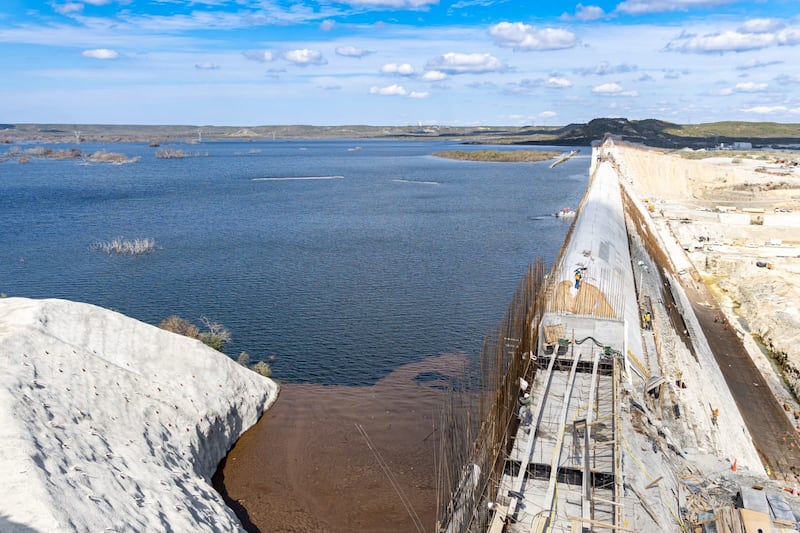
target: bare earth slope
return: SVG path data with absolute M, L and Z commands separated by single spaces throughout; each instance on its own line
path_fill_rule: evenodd
M 237 518 L 211 486 L 210 479 L 219 461 L 243 431 L 252 425 L 277 396 L 277 385 L 200 343 L 91 305 L 61 300 L 0 299 L 0 480 L 0 531 L 101 531 L 108 527 L 118 531 L 237 531 L 240 527 Z

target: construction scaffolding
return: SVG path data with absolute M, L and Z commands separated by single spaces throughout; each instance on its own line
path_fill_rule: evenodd
M 619 186 L 610 166 L 606 165 L 599 170 L 594 165 L 589 186 L 557 260 L 545 281 L 541 264 L 527 277 L 496 333 L 486 340 L 481 359 L 481 381 L 476 394 L 454 396 L 442 413 L 439 461 L 439 530 L 448 532 L 485 531 L 496 533 L 511 531 L 624 531 L 620 518 L 622 494 L 620 467 L 617 382 L 623 366 L 626 377 L 630 375 L 628 354 L 643 358 L 636 297 Z M 466 436 L 474 430 L 475 440 Z
M 489 523 L 489 509 L 484 504 L 496 494 L 518 425 L 517 404 L 521 383 L 532 381 L 537 366 L 531 357 L 538 340 L 538 326 L 543 305 L 545 274 L 544 264 L 540 258 L 529 268 L 517 289 L 500 323 L 484 340 L 480 361 L 480 373 L 467 378 L 452 390 L 438 417 L 436 432 L 438 436 L 437 449 L 437 529 L 450 532 L 485 531 Z

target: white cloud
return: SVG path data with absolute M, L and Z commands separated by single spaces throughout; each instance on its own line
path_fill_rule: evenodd
M 119 57 L 118 52 L 108 49 L 94 49 L 92 50 L 86 50 L 82 52 L 82 56 L 97 59 L 115 59 Z
M 623 91 L 622 87 L 619 84 L 615 83 L 606 83 L 593 87 L 592 92 L 596 94 L 615 94 Z
M 215 70 L 220 69 L 220 66 L 209 62 L 202 62 L 204 63 L 195 64 L 195 68 L 201 70 Z
M 774 65 L 782 64 L 784 61 L 763 61 L 757 58 L 753 58 L 736 67 L 739 70 L 745 70 L 766 67 Z
M 460 0 L 455 2 L 450 6 L 450 10 L 467 8 L 479 6 L 480 7 L 491 7 L 495 2 L 495 0 Z
M 780 45 L 784 45 L 788 46 L 800 44 L 800 28 L 794 27 L 796 28 L 788 28 L 780 31 L 777 35 L 777 40 Z
M 724 88 L 715 93 L 710 93 L 722 96 L 729 96 L 735 93 L 754 93 L 763 92 L 768 89 L 768 84 L 764 83 L 746 82 L 741 82 L 732 87 Z
M 593 5 L 583 6 L 585 5 L 579 3 L 576 6 L 575 16 L 564 13 L 561 17 L 561 19 L 567 21 L 571 20 L 586 21 L 590 21 L 597 20 L 605 16 L 605 12 L 601 7 Z
M 668 49 L 674 49 L 681 52 L 694 53 L 708 53 L 737 52 L 764 48 L 775 45 L 777 42 L 776 35 L 768 33 L 743 33 L 735 31 L 725 31 L 725 32 L 706 35 L 698 37 L 694 37 L 676 46 L 671 43 L 668 45 Z
M 550 77 L 546 82 L 546 86 L 550 88 L 567 88 L 572 87 L 573 84 L 568 80 L 564 78 L 556 77 Z
M 638 70 L 637 66 L 624 63 L 617 65 L 613 65 L 604 61 L 592 68 L 581 68 L 575 69 L 575 73 L 583 76 L 590 75 L 596 75 L 601 76 L 622 73 L 632 72 Z
M 734 92 L 744 92 L 749 93 L 766 91 L 768 87 L 767 83 L 743 82 L 736 84 L 733 89 Z
M 755 107 L 745 108 L 741 109 L 741 111 L 746 113 L 765 114 L 771 114 L 784 113 L 790 111 L 784 106 L 753 106 Z
M 566 30 L 551 28 L 539 28 L 519 22 L 515 23 L 503 22 L 489 27 L 489 33 L 494 39 L 496 45 L 521 51 L 542 50 L 554 50 L 572 48 L 578 43 L 574 34 Z
M 596 20 L 602 18 L 605 14 L 601 7 L 592 5 L 586 6 L 579 4 L 576 6 L 576 10 L 575 19 L 582 21 L 589 21 Z
M 248 59 L 264 63 L 273 61 L 275 59 L 275 55 L 272 51 L 264 50 L 252 50 L 248 51 L 244 51 L 243 55 Z
M 545 111 L 538 114 L 538 117 L 544 119 L 553 118 L 557 116 L 557 113 L 552 111 Z
M 327 60 L 323 59 L 322 53 L 316 50 L 306 49 L 298 49 L 296 50 L 287 51 L 282 54 L 283 59 L 299 66 L 318 65 L 322 65 L 327 64 Z
M 800 44 L 800 27 L 783 28 L 778 31 L 769 31 L 781 25 L 770 19 L 754 19 L 747 22 L 739 30 L 731 30 L 698 36 L 682 35 L 667 45 L 665 49 L 694 53 L 713 53 L 738 52 L 761 49 L 776 46 L 792 46 Z
M 321 30 L 326 32 L 330 31 L 336 26 L 336 22 L 334 20 L 326 19 L 327 20 L 323 20 L 320 24 L 320 28 Z
M 439 0 L 347 0 L 346 3 L 353 6 L 386 7 L 400 9 L 404 9 L 408 8 L 413 9 L 417 9 L 424 8 L 430 5 L 434 5 L 439 3 Z
M 779 86 L 780 85 L 795 84 L 800 83 L 800 74 L 796 74 L 790 75 L 783 74 L 776 77 L 775 80 Z
M 448 74 L 479 74 L 502 71 L 507 67 L 499 60 L 493 56 L 487 53 L 478 53 L 468 54 L 452 52 L 448 52 L 443 55 L 429 61 L 426 67 L 427 70 L 436 70 Z
M 410 97 L 408 98 L 422 99 L 426 98 L 430 95 L 429 94 L 428 92 L 424 92 L 412 91 L 408 96 Z
M 592 93 L 603 96 L 617 96 L 634 97 L 638 96 L 638 92 L 633 90 L 625 91 L 619 84 L 611 82 L 599 85 L 592 88 Z
M 55 5 L 54 8 L 55 11 L 60 14 L 67 14 L 79 12 L 83 10 L 85 4 L 78 2 L 67 2 L 60 5 Z
M 423 81 L 434 82 L 442 81 L 448 78 L 448 75 L 443 72 L 436 70 L 430 70 L 425 72 L 421 78 Z
M 636 15 L 674 11 L 685 10 L 692 8 L 708 8 L 732 3 L 736 0 L 626 0 L 617 5 L 616 11 L 632 15 Z
M 335 49 L 336 54 L 341 56 L 348 57 L 354 57 L 359 58 L 363 57 L 372 53 L 371 51 L 365 50 L 352 46 L 342 46 Z
M 401 85 L 393 84 L 393 85 L 382 87 L 373 86 L 370 90 L 370 94 L 376 94 L 384 96 L 406 96 L 408 93 L 406 89 Z
M 740 32 L 745 33 L 765 33 L 777 31 L 785 26 L 783 22 L 777 19 L 758 18 L 746 21 L 739 29 Z
M 81 0 L 85 3 L 90 4 L 96 6 L 100 6 L 107 5 L 113 2 L 111 1 L 113 0 Z
M 526 78 L 516 82 L 511 82 L 506 85 L 505 92 L 512 94 L 520 94 L 531 93 L 539 89 L 543 84 L 543 80 L 539 79 L 532 79 Z
M 387 63 L 381 68 L 381 72 L 385 74 L 395 74 L 405 76 L 409 76 L 414 74 L 414 70 L 413 66 L 407 63 L 400 64 L 392 63 Z

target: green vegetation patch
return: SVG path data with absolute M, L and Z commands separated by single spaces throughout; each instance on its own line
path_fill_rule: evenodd
M 451 159 L 471 161 L 496 162 L 538 162 L 553 159 L 560 156 L 562 152 L 554 151 L 528 150 L 515 150 L 511 151 L 491 150 L 465 151 L 457 150 L 436 152 L 432 155 L 439 157 Z
M 705 123 L 664 128 L 664 133 L 682 137 L 698 137 L 713 138 L 717 136 L 732 138 L 800 138 L 800 124 L 765 122 L 721 121 L 723 122 Z

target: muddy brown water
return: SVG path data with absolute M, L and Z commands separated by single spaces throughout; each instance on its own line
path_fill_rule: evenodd
M 307 384 L 283 384 L 278 399 L 257 424 L 243 435 L 229 453 L 214 478 L 215 485 L 237 512 L 248 531 L 275 532 L 355 532 L 413 532 L 418 530 L 388 475 L 380 465 L 381 460 L 427 532 L 434 531 L 436 516 L 436 487 L 434 463 L 434 419 L 449 384 L 449 377 L 462 374 L 467 363 L 464 355 L 450 353 L 401 367 L 372 387 L 327 386 Z M 355 425 L 360 423 L 373 445 L 373 450 Z

